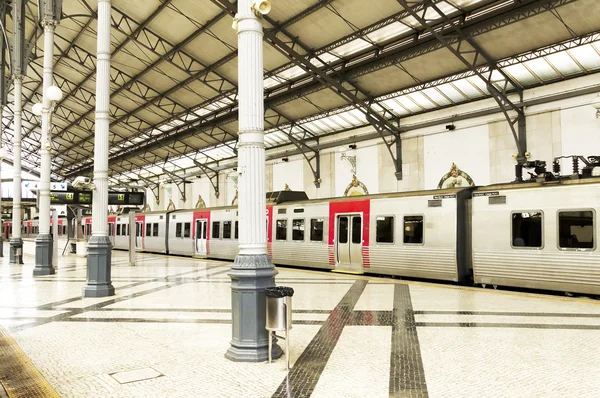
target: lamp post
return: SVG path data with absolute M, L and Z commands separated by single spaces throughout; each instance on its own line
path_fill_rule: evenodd
M 62 98 L 62 91 L 57 86 L 51 85 L 44 90 L 43 100 L 45 101 L 41 104 L 35 104 L 32 108 L 33 113 L 41 116 L 42 122 L 42 134 L 40 146 L 41 158 L 41 172 L 39 196 L 39 233 L 36 239 L 36 260 L 33 272 L 34 276 L 45 275 L 50 275 L 56 273 L 53 264 L 53 238 L 50 232 L 50 176 L 51 164 L 50 160 L 52 117 L 56 103 Z M 46 75 L 43 83 L 46 83 Z

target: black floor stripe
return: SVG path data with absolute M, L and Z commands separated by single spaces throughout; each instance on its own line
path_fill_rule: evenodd
M 475 315 L 498 316 L 519 316 L 542 317 L 572 317 L 593 318 L 600 317 L 600 313 L 567 313 L 535 312 L 521 312 L 499 311 L 414 311 L 414 315 Z
M 415 326 L 422 327 L 449 327 L 472 328 L 478 327 L 479 328 L 500 328 L 534 329 L 553 329 L 576 330 L 600 330 L 600 325 L 589 325 L 567 324 L 536 324 L 514 323 L 476 323 L 466 322 L 462 323 L 460 322 L 448 323 L 444 322 L 439 323 L 429 322 L 418 322 Z
M 349 289 L 338 305 L 332 310 L 330 315 L 301 355 L 297 360 L 284 381 L 280 385 L 272 397 L 308 397 L 312 394 L 323 371 L 339 339 L 344 327 L 350 319 L 354 308 L 369 281 L 358 280 Z
M 389 397 L 428 397 L 428 394 L 420 348 L 416 325 L 412 307 L 411 297 L 408 285 L 396 284 L 394 288 L 394 304 L 391 342 Z

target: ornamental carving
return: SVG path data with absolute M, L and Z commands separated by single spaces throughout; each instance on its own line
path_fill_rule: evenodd
M 345 196 L 355 196 L 368 195 L 369 193 L 367 187 L 367 186 L 357 179 L 356 175 L 353 175 L 351 183 L 349 184 L 345 190 L 344 195 Z
M 172 200 L 173 199 L 169 199 L 169 203 L 167 207 L 166 211 L 172 211 L 176 210 L 176 208 Z
M 439 189 L 456 188 L 470 186 L 475 186 L 475 184 L 471 177 L 465 172 L 461 170 L 453 163 L 449 172 L 442 177 L 439 183 L 437 188 Z
M 206 204 L 201 195 L 198 195 L 198 199 L 195 206 L 196 209 L 201 209 L 206 208 Z

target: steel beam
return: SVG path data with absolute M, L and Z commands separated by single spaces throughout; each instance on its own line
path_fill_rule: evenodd
M 494 60 L 476 43 L 474 39 L 464 34 L 460 26 L 452 21 L 441 9 L 430 0 L 421 1 L 397 0 L 400 5 L 410 12 L 413 17 L 449 51 L 486 84 L 486 88 L 497 103 L 509 124 L 517 149 L 517 162 L 521 164 L 527 161 L 526 134 L 526 125 L 524 109 L 515 105 L 508 97 L 508 90 L 516 90 L 522 103 L 523 97 L 523 89 L 499 68 Z M 438 16 L 435 20 L 441 19 L 450 27 L 446 30 L 437 30 L 430 20 L 432 12 Z M 414 10 L 416 5 L 424 7 L 419 11 Z M 518 115 L 514 118 L 508 113 L 512 111 Z M 487 70 L 482 70 L 481 66 L 483 62 Z M 501 77 L 495 79 L 494 75 Z
M 219 172 L 206 165 L 201 163 L 194 160 L 194 163 L 200 170 L 209 180 L 214 190 L 216 198 L 219 198 L 220 194 L 219 185 Z M 217 164 L 218 167 L 218 161 Z

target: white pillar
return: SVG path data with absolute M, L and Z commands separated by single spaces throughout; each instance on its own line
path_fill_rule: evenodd
M 53 85 L 54 29 L 55 31 L 56 21 L 50 19 L 46 19 L 42 22 L 44 29 L 43 77 L 43 93 L 41 123 L 41 137 L 40 148 L 41 162 L 39 198 L 39 233 L 36 239 L 36 260 L 33 275 L 47 275 L 54 274 L 55 270 L 53 266 L 53 239 L 50 233 L 50 185 L 51 171 L 50 150 L 49 146 L 50 142 L 50 110 L 51 104 L 47 94 L 47 88 Z
M 229 274 L 232 280 L 232 335 L 231 345 L 226 354 L 227 358 L 236 361 L 263 361 L 267 359 L 269 342 L 266 328 L 266 304 L 265 287 L 274 286 L 274 277 L 277 273 L 266 250 L 266 212 L 264 123 L 263 40 L 262 24 L 251 8 L 252 0 L 238 0 L 238 84 L 239 140 L 238 147 L 239 231 L 240 251 Z M 273 357 L 281 357 L 281 349 L 276 345 L 273 345 Z
M 13 217 L 12 224 L 12 232 L 10 242 L 11 249 L 10 254 L 10 264 L 23 264 L 22 255 L 22 251 L 23 243 L 21 237 L 21 158 L 22 154 L 21 147 L 22 121 L 22 75 L 14 75 L 14 131 L 13 140 L 14 162 L 13 166 L 14 170 L 13 179 L 13 208 L 12 213 Z
M 110 0 L 98 0 L 98 27 L 97 50 L 96 99 L 94 157 L 94 183 L 92 215 L 92 236 L 89 241 L 88 246 L 87 266 L 88 270 L 87 283 L 83 291 L 85 297 L 103 297 L 115 295 L 115 290 L 111 282 L 111 243 L 108 236 L 108 164 L 109 130 L 110 78 L 110 63 L 111 53 L 110 36 L 111 22 L 110 18 L 111 10 Z
M 3 245 L 4 243 L 4 222 L 1 217 L 3 212 L 3 208 L 1 200 L 2 196 L 2 175 L 1 171 L 3 159 L 0 159 L 0 257 L 4 257 Z M 0 150 L 3 146 L 2 137 L 4 132 L 4 128 L 2 123 L 3 111 L 3 107 L 0 103 Z M 4 95 L 1 92 L 0 95 Z

